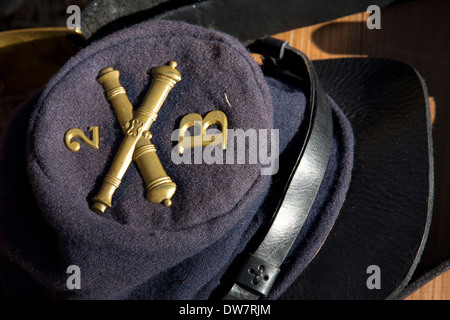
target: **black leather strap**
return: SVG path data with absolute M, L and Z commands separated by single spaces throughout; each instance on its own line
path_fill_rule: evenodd
M 327 97 L 316 77 L 315 72 L 309 59 L 300 52 L 290 47 L 285 43 L 279 40 L 270 39 L 259 43 L 258 47 L 272 50 L 277 45 L 279 49 L 275 63 L 288 73 L 292 73 L 292 76 L 304 76 L 306 71 L 310 85 L 308 113 L 306 137 L 290 177 L 283 197 L 279 204 L 270 227 L 263 239 L 255 251 L 249 255 L 237 274 L 234 284 L 224 299 L 231 300 L 255 300 L 262 296 L 267 296 L 279 272 L 280 268 L 299 233 L 308 215 L 326 171 L 332 148 L 333 130 L 331 111 Z
M 366 11 L 369 5 L 377 5 L 382 8 L 390 4 L 395 0 L 336 0 L 331 2 L 327 0 L 192 0 L 141 0 L 137 1 L 119 0 L 95 0 L 83 12 L 81 27 L 84 36 L 89 39 L 95 34 L 94 39 L 137 22 L 152 19 L 179 20 L 217 30 L 225 32 L 246 43 L 259 38 L 301 27 L 331 20 L 354 13 Z

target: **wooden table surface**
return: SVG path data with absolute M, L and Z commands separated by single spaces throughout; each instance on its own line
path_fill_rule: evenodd
M 416 270 L 416 275 L 432 269 L 438 262 L 447 258 L 450 253 L 450 212 L 448 212 L 450 196 L 450 154 L 450 126 L 446 123 L 450 116 L 449 94 L 450 76 L 450 19 L 446 16 L 450 10 L 450 0 L 417 0 L 388 7 L 381 11 L 381 29 L 368 30 L 366 23 L 369 13 L 359 13 L 332 21 L 298 29 L 275 35 L 274 37 L 284 40 L 305 53 L 313 60 L 347 57 L 366 57 L 389 58 L 402 61 L 416 68 L 425 79 L 428 87 L 432 108 L 433 134 L 435 163 L 435 195 L 433 217 L 430 233 L 421 261 Z M 406 298 L 408 300 L 450 300 L 450 271 L 447 271 Z

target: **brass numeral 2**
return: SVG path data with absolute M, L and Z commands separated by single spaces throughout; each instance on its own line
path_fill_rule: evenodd
M 65 135 L 65 144 L 68 149 L 73 152 L 79 151 L 81 146 L 78 141 L 72 141 L 72 139 L 77 138 L 81 140 L 85 145 L 94 149 L 99 149 L 99 126 L 88 127 L 90 133 L 92 131 L 92 139 L 88 138 L 83 131 L 77 128 L 70 129 Z

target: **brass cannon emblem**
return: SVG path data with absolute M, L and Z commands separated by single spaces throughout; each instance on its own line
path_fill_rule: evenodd
M 112 203 L 112 197 L 132 160 L 136 161 L 145 182 L 147 193 L 147 200 L 154 203 L 163 203 L 166 207 L 172 204 L 171 198 L 176 190 L 176 185 L 167 175 L 156 153 L 156 148 L 151 142 L 150 126 L 156 120 L 158 112 L 170 91 L 182 77 L 176 68 L 177 62 L 171 61 L 168 66 L 162 66 L 152 70 L 152 81 L 149 89 L 141 105 L 133 115 L 133 109 L 124 89 L 119 83 L 119 71 L 108 68 L 104 69 L 99 72 L 98 82 L 102 84 L 106 92 L 107 97 L 113 107 L 124 134 L 124 138 L 99 191 L 93 199 L 92 210 L 98 213 L 104 212 Z

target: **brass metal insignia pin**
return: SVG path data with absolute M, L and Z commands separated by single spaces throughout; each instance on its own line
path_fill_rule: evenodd
M 130 120 L 126 126 L 126 132 L 118 151 L 98 193 L 93 199 L 92 210 L 98 213 L 104 212 L 107 208 L 111 206 L 113 194 L 118 187 L 133 158 L 140 159 L 139 154 L 135 155 L 135 151 L 139 151 L 137 148 L 138 143 L 142 137 L 151 137 L 149 130 L 152 123 L 156 120 L 158 112 L 170 91 L 177 82 L 181 80 L 181 76 L 176 68 L 177 64 L 175 61 L 171 61 L 168 66 L 163 66 L 153 69 L 151 73 L 153 77 L 150 87 L 141 105 L 136 111 L 134 117 Z M 115 93 L 109 93 L 110 100 L 123 90 L 119 88 Z M 155 184 L 162 183 L 166 181 L 156 181 Z M 153 150 L 148 154 L 154 154 Z M 171 205 L 168 201 L 166 205 Z M 150 185 L 148 188 L 155 187 Z
M 137 164 L 145 183 L 147 192 L 146 199 L 153 203 L 162 203 L 166 206 L 170 206 L 172 202 L 171 199 L 176 190 L 176 185 L 166 173 L 157 155 L 155 146 L 150 142 L 150 132 L 145 132 L 149 135 L 144 134 L 137 143 L 133 155 L 133 159 Z M 126 134 L 130 122 L 133 118 L 133 107 L 126 94 L 126 90 L 121 85 L 119 80 L 120 72 L 111 68 L 105 68 L 99 72 L 97 80 L 104 87 L 108 99 L 111 103 L 115 112 L 118 121 L 122 128 L 123 133 Z
M 178 153 L 182 155 L 185 149 L 200 147 L 221 145 L 223 150 L 226 150 L 227 140 L 227 135 L 228 121 L 225 113 L 219 110 L 210 111 L 203 119 L 200 114 L 196 113 L 186 114 L 181 120 L 178 141 Z M 200 136 L 195 135 L 186 138 L 185 134 L 188 128 L 193 126 L 200 126 L 201 131 Z M 206 134 L 206 130 L 213 124 L 219 125 L 222 133 L 216 134 Z
M 93 126 L 88 128 L 90 133 L 92 131 L 92 139 L 89 139 L 82 130 L 78 128 L 74 128 L 67 131 L 64 138 L 66 147 L 73 152 L 78 152 L 81 147 L 80 143 L 77 141 L 71 141 L 75 138 L 79 139 L 86 145 L 91 148 L 95 149 L 99 149 L 99 126 Z

